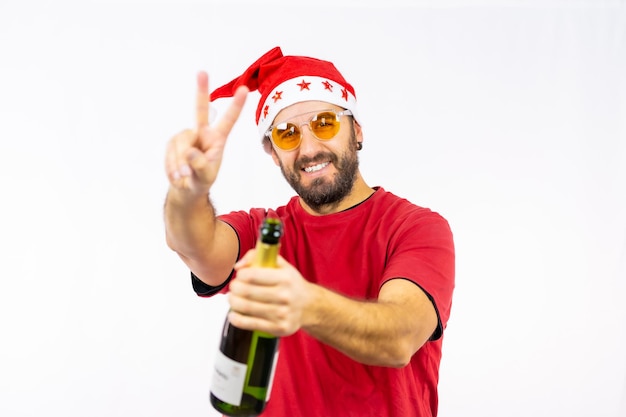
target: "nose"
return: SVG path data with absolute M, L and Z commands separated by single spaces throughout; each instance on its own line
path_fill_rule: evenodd
M 299 148 L 299 153 L 303 155 L 313 155 L 317 154 L 322 146 L 321 141 L 317 138 L 314 135 L 309 124 L 308 123 L 300 126 L 301 138 L 301 142 Z

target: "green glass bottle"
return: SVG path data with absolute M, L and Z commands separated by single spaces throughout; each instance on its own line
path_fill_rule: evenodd
M 257 416 L 264 410 L 270 394 L 272 381 L 278 355 L 279 338 L 263 332 L 240 329 L 234 326 L 226 319 L 223 328 L 219 350 L 216 355 L 215 366 L 210 392 L 210 400 L 213 407 L 220 412 L 229 416 Z M 260 234 L 256 247 L 256 257 L 255 264 L 262 267 L 275 268 L 280 246 L 280 239 L 283 233 L 282 222 L 276 218 L 266 218 L 260 228 Z

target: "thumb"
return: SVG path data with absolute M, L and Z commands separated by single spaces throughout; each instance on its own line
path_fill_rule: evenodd
M 234 267 L 235 270 L 238 270 L 244 267 L 247 267 L 252 265 L 256 257 L 256 249 L 254 248 L 248 251 L 239 261 L 237 261 Z

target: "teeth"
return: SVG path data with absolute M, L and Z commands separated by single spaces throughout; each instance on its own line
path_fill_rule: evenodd
M 304 171 L 308 173 L 318 171 L 329 165 L 329 162 L 324 162 L 326 163 L 321 163 L 313 166 L 304 168 Z

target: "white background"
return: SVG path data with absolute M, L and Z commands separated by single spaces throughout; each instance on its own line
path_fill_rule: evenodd
M 281 46 L 285 54 L 314 56 L 334 62 L 356 89 L 366 139 L 360 162 L 365 180 L 442 213 L 453 227 L 457 249 L 457 283 L 451 317 L 445 338 L 440 384 L 440 416 L 513 417 L 626 417 L 626 5 L 620 1 L 415 1 L 410 8 L 397 1 L 277 2 L 8 2 L 0 3 L 0 416 L 214 416 L 207 398 L 210 370 L 226 305 L 224 298 L 200 299 L 192 292 L 186 267 L 165 245 L 161 209 L 168 184 L 163 171 L 164 144 L 175 133 L 193 125 L 195 72 L 208 69 L 214 87 L 231 80 L 271 47 Z M 252 93 L 229 143 L 214 197 L 219 211 L 278 206 L 293 194 L 259 143 L 253 119 L 258 93 Z

